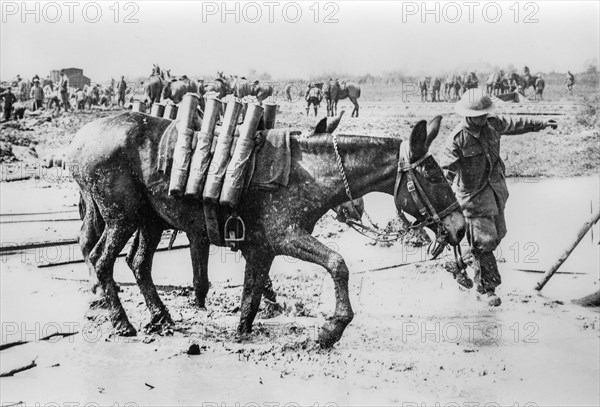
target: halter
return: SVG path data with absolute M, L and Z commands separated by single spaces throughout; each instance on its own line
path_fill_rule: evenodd
M 447 216 L 452 212 L 459 208 L 459 204 L 456 200 L 449 206 L 439 213 L 436 210 L 429 199 L 418 179 L 414 173 L 414 169 L 418 167 L 427 159 L 432 156 L 429 152 L 411 164 L 410 162 L 410 152 L 408 143 L 403 143 L 400 144 L 398 169 L 394 193 L 395 200 L 398 194 L 403 174 L 406 173 L 408 178 L 407 183 L 407 188 L 420 213 L 424 220 L 409 226 L 413 229 L 434 224 L 441 225 L 441 220 Z
M 394 198 L 396 202 L 402 178 L 405 172 L 408 177 L 407 186 L 413 200 L 418 208 L 420 213 L 425 219 L 420 222 L 412 224 L 408 229 L 414 229 L 434 224 L 438 226 L 438 233 L 442 233 L 445 230 L 441 221 L 445 217 L 453 211 L 458 209 L 459 205 L 457 201 L 438 213 L 431 203 L 420 183 L 414 174 L 414 169 L 421 165 L 425 160 L 432 156 L 428 153 L 413 163 L 410 164 L 408 144 L 403 142 L 400 146 L 398 168 L 394 191 Z M 360 233 L 377 241 L 390 241 L 399 239 L 406 234 L 406 230 L 394 233 L 389 233 L 382 230 L 375 225 L 365 210 L 365 214 L 372 227 L 350 220 L 347 223 Z M 344 168 L 341 156 L 339 152 L 336 134 L 332 134 L 333 143 L 336 159 L 336 163 L 344 185 L 346 194 L 353 206 L 353 198 Z M 377 236 L 374 238 L 365 234 L 362 229 Z
M 460 207 L 456 200 L 448 207 L 438 213 L 427 196 L 422 186 L 414 173 L 415 169 L 425 162 L 432 155 L 428 153 L 413 163 L 410 163 L 410 152 L 408 143 L 401 142 L 399 152 L 399 159 L 393 198 L 396 202 L 403 175 L 407 173 L 407 188 L 421 215 L 425 219 L 420 222 L 411 224 L 408 229 L 414 229 L 435 224 L 437 228 L 437 239 L 427 251 L 432 254 L 432 260 L 437 258 L 443 251 L 447 244 L 447 232 L 441 220 Z M 383 231 L 375 225 L 365 211 L 366 217 L 373 227 L 348 219 L 346 223 L 358 232 L 374 240 L 387 242 L 397 240 L 406 234 L 405 230 L 393 233 Z M 472 288 L 472 282 L 465 272 L 466 266 L 463 260 L 459 244 L 453 248 L 457 268 L 453 273 L 455 279 L 461 276 L 464 280 L 458 283 L 468 288 Z M 337 165 L 348 197 L 354 208 L 352 195 L 339 152 L 336 134 L 332 134 L 333 142 Z M 376 236 L 377 237 L 368 236 L 363 230 Z

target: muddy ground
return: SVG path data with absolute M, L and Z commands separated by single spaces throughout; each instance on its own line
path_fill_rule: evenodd
M 2 255 L 0 288 L 1 344 L 22 340 L 32 342 L 0 351 L 0 373 L 35 362 L 37 367 L 0 380 L 2 404 L 95 403 L 102 405 L 314 405 L 486 405 L 600 405 L 600 331 L 598 310 L 572 305 L 570 300 L 598 290 L 598 229 L 586 239 L 540 296 L 532 289 L 535 283 L 568 242 L 589 214 L 589 205 L 598 206 L 598 178 L 599 151 L 597 129 L 580 125 L 571 102 L 554 101 L 556 108 L 570 110 L 568 115 L 557 115 L 564 125 L 560 130 L 504 139 L 503 151 L 515 176 L 508 182 L 511 193 L 507 214 L 509 233 L 497 255 L 504 280 L 499 292 L 504 301 L 502 307 L 492 310 L 471 291 L 460 289 L 442 266 L 451 254 L 438 261 L 427 261 L 425 249 L 398 244 L 387 247 L 372 244 L 326 214 L 314 234 L 343 255 L 351 271 L 351 297 L 356 316 L 335 349 L 323 351 L 315 343 L 318 328 L 333 311 L 333 284 L 323 268 L 286 258 L 277 258 L 271 273 L 280 308 L 263 303 L 252 334 L 242 339 L 235 335 L 244 265 L 243 257 L 224 249 L 212 248 L 209 268 L 212 285 L 206 310 L 197 310 L 192 303 L 190 260 L 186 248 L 156 255 L 154 276 L 161 295 L 177 324 L 172 333 L 145 334 L 143 328 L 149 317 L 142 298 L 122 258 L 117 263 L 115 271 L 125 309 L 140 333 L 134 338 L 114 337 L 104 316 L 88 319 L 87 269 L 82 263 L 43 268 L 48 263 L 80 259 L 77 245 L 30 250 L 20 253 Z M 79 226 L 76 217 L 77 190 L 60 173 L 40 173 L 42 178 L 0 184 L 1 246 L 18 243 L 73 238 Z M 449 104 L 406 105 L 386 97 L 365 97 L 359 119 L 344 118 L 338 131 L 348 133 L 404 136 L 417 119 L 445 114 L 445 134 L 458 122 Z M 48 129 L 14 130 L 17 137 L 28 131 L 40 155 L 59 154 L 71 133 L 59 124 L 57 134 Z M 384 224 L 395 216 L 390 198 L 379 194 L 366 198 L 367 209 L 378 223 Z M 282 103 L 280 123 L 307 128 L 315 120 L 304 116 L 303 106 Z M 13 218 L 6 214 L 56 211 L 53 222 L 5 223 Z M 69 118 L 76 126 L 94 117 L 115 112 L 95 112 Z M 518 110 L 534 113 L 559 113 L 536 104 Z M 78 332 L 73 336 L 40 341 L 42 337 L 55 332 Z M 556 175 L 585 177 L 546 181 L 537 178 Z M 175 245 L 186 243 L 185 236 L 179 236 Z M 187 354 L 193 344 L 197 351 L 198 355 Z M 537 166 L 525 166 L 534 156 Z

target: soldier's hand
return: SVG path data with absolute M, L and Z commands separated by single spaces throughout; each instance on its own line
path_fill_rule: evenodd
M 557 129 L 558 125 L 556 121 L 552 119 L 551 119 L 547 121 L 547 126 L 551 127 L 553 129 Z

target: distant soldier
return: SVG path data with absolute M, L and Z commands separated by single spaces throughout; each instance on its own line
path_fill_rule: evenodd
M 65 111 L 68 112 L 72 110 L 69 100 L 69 81 L 64 71 L 61 71 L 60 74 L 61 76 L 59 85 L 59 89 L 61 100 L 63 104 Z
M 118 99 L 118 106 L 124 108 L 125 106 L 125 98 L 127 90 L 127 84 L 125 81 L 124 76 L 121 76 L 121 80 L 119 82 L 117 87 Z
M 568 71 L 566 76 L 565 83 L 570 96 L 573 96 L 573 86 L 575 83 L 575 78 L 573 74 L 569 71 Z
M 323 96 L 321 90 L 316 86 L 312 83 L 309 83 L 305 95 L 305 99 L 307 103 L 306 111 L 307 117 L 309 114 L 310 106 L 312 105 L 314 109 L 315 115 L 316 117 L 318 113 L 318 108 L 322 100 Z
M 19 101 L 24 102 L 28 100 L 29 98 L 29 94 L 27 91 L 27 83 L 19 76 L 21 75 L 17 75 L 17 80 L 15 84 L 15 85 L 17 89 L 16 96 L 18 100 Z
M 12 90 L 10 86 L 0 95 L 0 96 L 4 101 L 3 113 L 5 122 L 10 120 L 12 111 L 13 109 L 13 105 L 17 100 L 16 96 L 12 93 Z
M 39 108 L 39 109 L 43 109 L 44 97 L 44 92 L 40 84 L 39 78 L 33 79 L 33 85 L 30 92 L 30 96 L 33 100 L 33 105 L 32 110 L 35 111 Z
M 468 224 L 467 235 L 473 257 L 472 267 L 475 272 L 475 281 L 478 293 L 486 295 L 490 306 L 499 306 L 502 302 L 495 292 L 496 288 L 502 282 L 493 252 L 507 233 L 504 211 L 508 196 L 508 191 L 505 178 L 505 166 L 501 158 L 500 143 L 502 135 L 515 135 L 539 131 L 547 127 L 557 128 L 557 124 L 554 120 L 542 121 L 491 115 L 495 107 L 489 96 L 485 95 L 482 89 L 473 89 L 466 92 L 455 106 L 455 110 L 464 119 L 449 136 L 441 163 L 448 181 L 452 185 L 456 181 L 454 188 L 456 196 Z M 468 287 L 465 280 L 461 281 L 459 274 L 457 280 L 462 285 Z
M 539 98 L 539 100 L 543 100 L 543 94 L 545 87 L 545 81 L 541 73 L 539 73 L 535 82 L 536 99 Z
M 86 98 L 85 91 L 80 88 L 75 92 L 76 106 L 78 111 L 82 111 L 85 110 L 85 106 Z
M 55 109 L 56 113 L 60 112 L 60 100 L 59 95 L 58 88 L 54 89 L 52 85 L 50 84 L 44 88 L 44 93 L 47 98 L 46 103 L 46 109 Z

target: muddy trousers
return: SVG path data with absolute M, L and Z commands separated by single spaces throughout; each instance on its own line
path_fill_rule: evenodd
M 5 105 L 3 110 L 4 120 L 5 121 L 9 121 L 11 117 L 12 109 L 12 105 L 9 106 Z
M 477 291 L 483 294 L 488 293 L 494 293 L 497 286 L 501 285 L 501 278 L 493 252 L 497 247 L 506 234 L 506 226 L 503 212 L 501 211 L 499 215 L 487 217 L 478 217 L 466 218 L 468 225 L 467 237 L 470 244 L 473 257 L 473 262 L 472 266 L 475 271 L 475 282 L 477 286 Z

